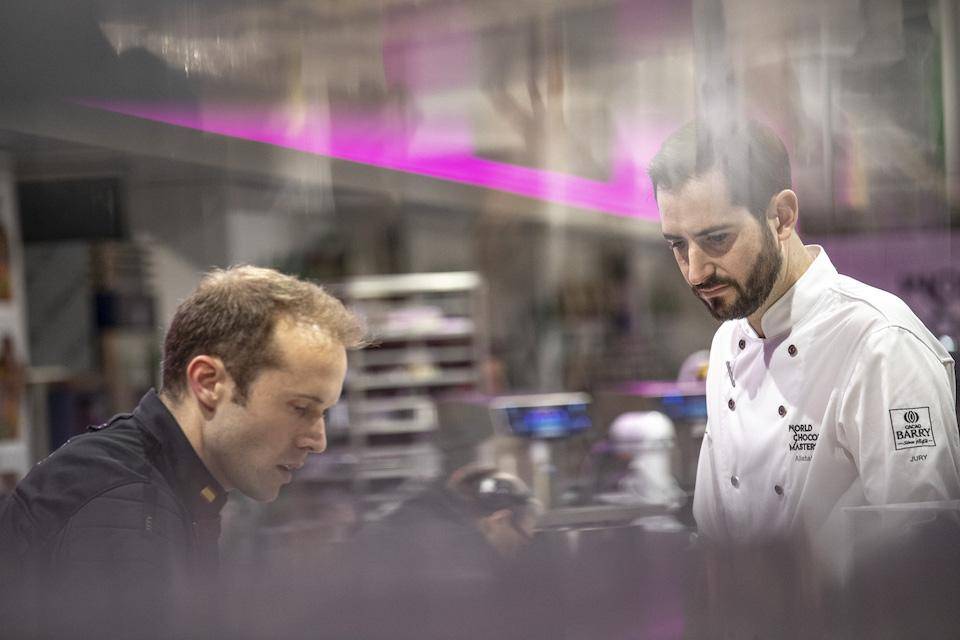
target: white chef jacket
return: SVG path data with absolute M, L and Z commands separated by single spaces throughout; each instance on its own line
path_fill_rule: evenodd
M 806 249 L 816 257 L 805 273 L 760 319 L 765 338 L 760 338 L 744 318 L 723 323 L 713 339 L 707 378 L 708 423 L 700 454 L 693 509 L 702 536 L 712 541 L 747 544 L 795 535 L 800 530 L 817 536 L 831 523 L 842 530 L 842 507 L 960 499 L 960 443 L 955 405 L 956 384 L 952 358 L 900 298 L 839 274 L 822 248 L 813 244 Z

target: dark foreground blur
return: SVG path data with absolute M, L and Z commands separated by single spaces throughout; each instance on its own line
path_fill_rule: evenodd
M 58 601 L 39 596 L 28 582 L 4 594 L 3 638 L 313 638 L 408 639 L 767 638 L 953 638 L 960 627 L 960 553 L 956 510 L 916 510 L 890 524 L 870 509 L 853 514 L 849 538 L 836 541 L 846 559 L 832 583 L 804 549 L 790 544 L 717 549 L 692 542 L 690 531 L 647 520 L 615 526 L 542 529 L 516 558 L 500 557 L 468 523 L 432 517 L 365 526 L 342 542 L 322 544 L 306 535 L 289 535 L 270 553 L 223 565 L 220 578 L 207 584 L 180 585 L 171 601 L 163 585 L 130 583 L 123 593 L 105 593 L 102 584 L 74 582 L 71 592 L 58 591 Z M 19 615 L 9 617 L 13 603 Z
M 684 619 L 683 606 L 692 557 L 688 550 L 688 536 L 648 534 L 638 527 L 627 526 L 567 532 L 543 531 L 519 557 L 508 561 L 498 557 L 471 531 L 453 526 L 439 526 L 429 530 L 419 527 L 374 532 L 340 548 L 318 564 L 262 573 L 258 579 L 233 582 L 236 609 L 225 628 L 226 637 L 338 638 L 682 638 Z
M 862 536 L 838 585 L 815 570 L 808 555 L 787 544 L 737 549 L 710 549 L 691 544 L 688 531 L 656 531 L 641 525 L 541 531 L 523 554 L 510 562 L 494 556 L 481 540 L 453 527 L 382 530 L 337 547 L 320 562 L 240 577 L 232 582 L 231 610 L 224 622 L 223 637 L 334 638 L 550 638 L 581 639 L 594 638 L 952 638 L 960 628 L 958 527 L 953 519 L 933 518 L 923 526 L 900 529 L 895 537 Z

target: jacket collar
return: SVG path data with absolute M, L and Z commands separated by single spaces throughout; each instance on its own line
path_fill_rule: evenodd
M 768 339 L 778 336 L 787 332 L 806 317 L 837 278 L 838 273 L 824 249 L 818 245 L 807 245 L 806 248 L 815 259 L 801 276 L 765 313 L 760 320 L 764 335 Z M 758 337 L 745 317 L 739 320 L 741 331 L 752 337 Z
M 226 492 L 207 469 L 193 448 L 177 421 L 152 388 L 141 400 L 134 412 L 135 417 L 155 442 L 157 449 L 154 453 L 161 471 L 196 518 L 213 518 L 218 516 L 227 499 Z

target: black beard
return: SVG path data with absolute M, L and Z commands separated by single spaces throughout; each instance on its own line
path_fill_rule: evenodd
M 745 286 L 731 279 L 714 278 L 693 288 L 694 293 L 704 304 L 715 319 L 723 321 L 748 317 L 759 309 L 768 297 L 779 275 L 782 264 L 782 258 L 771 231 L 765 223 L 761 222 L 763 237 L 761 251 L 754 264 Z M 705 299 L 699 294 L 698 289 L 710 289 L 721 285 L 729 285 L 735 290 L 737 295 L 732 303 L 726 306 L 720 298 Z

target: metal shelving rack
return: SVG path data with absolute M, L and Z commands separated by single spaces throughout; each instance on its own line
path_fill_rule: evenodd
M 431 442 L 431 433 L 438 427 L 434 397 L 445 393 L 479 391 L 482 387 L 482 370 L 488 351 L 485 315 L 485 284 L 475 272 L 448 272 L 365 277 L 353 279 L 337 289 L 347 304 L 367 319 L 374 345 L 352 353 L 345 387 L 346 413 L 340 425 L 348 431 L 355 489 L 374 500 L 389 500 L 390 487 L 409 481 L 428 480 L 441 472 L 439 454 Z

